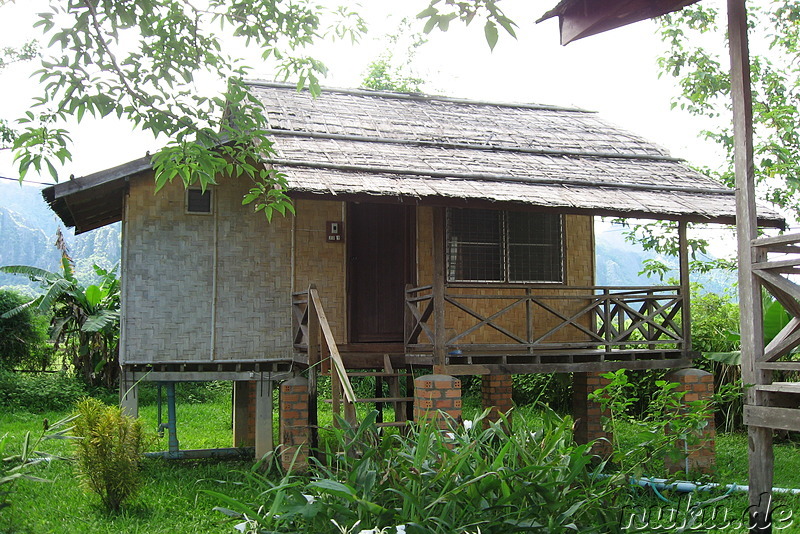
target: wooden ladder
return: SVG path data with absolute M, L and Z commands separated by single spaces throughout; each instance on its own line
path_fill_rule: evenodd
M 413 417 L 412 411 L 414 398 L 413 393 L 413 382 L 412 375 L 407 371 L 394 369 L 390 358 L 387 353 L 384 357 L 384 365 L 382 370 L 354 371 L 347 371 L 348 378 L 361 377 L 375 377 L 375 396 L 367 398 L 356 398 L 355 404 L 372 403 L 378 412 L 377 427 L 398 427 L 402 428 L 407 426 L 409 419 Z M 385 405 L 391 406 L 394 412 L 394 421 L 384 422 L 383 409 Z M 388 396 L 384 395 L 384 384 L 388 385 Z M 405 378 L 405 389 L 401 384 Z

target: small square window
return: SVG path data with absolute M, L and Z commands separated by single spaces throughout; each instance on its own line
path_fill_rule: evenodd
M 196 188 L 186 189 L 186 212 L 190 214 L 212 214 L 212 193 L 210 189 L 203 190 Z

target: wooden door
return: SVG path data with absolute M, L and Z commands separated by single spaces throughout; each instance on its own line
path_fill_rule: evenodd
M 348 278 L 350 342 L 355 343 L 378 342 L 399 342 L 403 340 L 404 311 L 404 289 L 407 282 L 412 282 L 412 252 L 410 235 L 413 228 L 413 208 L 392 204 L 351 204 L 348 213 Z

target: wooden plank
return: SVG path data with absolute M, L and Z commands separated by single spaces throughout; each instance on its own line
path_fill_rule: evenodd
M 744 406 L 744 422 L 749 426 L 759 427 L 765 430 L 769 430 L 778 429 L 790 431 L 800 431 L 800 409 L 778 407 L 758 406 Z
M 320 327 L 327 347 L 330 352 L 330 357 L 333 367 L 339 375 L 345 399 L 350 403 L 355 402 L 356 396 L 347 377 L 346 369 L 343 362 L 320 299 L 317 289 L 310 289 L 309 292 L 311 303 L 316 309 Z
M 800 371 L 800 361 L 775 361 L 773 362 L 760 362 L 757 366 L 761 369 L 773 371 Z
M 762 271 L 756 271 L 755 274 L 763 280 L 764 287 L 794 316 L 800 316 L 800 303 L 797 302 L 800 297 L 800 286 L 781 276 L 774 273 Z
M 761 237 L 751 240 L 751 245 L 754 247 L 762 247 L 774 245 L 800 243 L 800 233 L 794 233 L 792 234 L 787 234 L 771 237 Z
M 255 383 L 256 390 L 255 423 L 255 453 L 257 460 L 274 450 L 273 423 L 273 380 L 262 378 Z
M 504 364 L 481 364 L 447 365 L 444 373 L 451 375 L 475 375 L 508 374 L 562 373 L 573 372 L 597 372 L 614 371 L 620 369 L 673 369 L 690 367 L 694 364 L 691 359 L 670 359 L 668 360 L 615 361 L 593 362 L 549 363 L 536 364 L 532 363 L 516 364 L 512 363 Z
M 758 385 L 752 386 L 760 391 L 784 393 L 800 394 L 800 382 L 774 382 L 771 384 Z M 800 412 L 798 412 L 798 417 L 800 417 Z
M 788 267 L 792 268 L 795 267 L 800 266 L 800 258 L 795 258 L 793 259 L 781 260 L 777 260 L 754 263 L 753 265 L 753 269 L 758 270 L 780 270 Z
M 793 317 L 790 321 L 768 345 L 764 351 L 764 361 L 772 361 L 788 354 L 794 348 L 800 345 L 800 319 Z

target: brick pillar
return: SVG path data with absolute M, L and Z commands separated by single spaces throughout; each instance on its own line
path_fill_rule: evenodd
M 612 434 L 603 429 L 602 416 L 610 416 L 610 410 L 603 411 L 600 404 L 588 400 L 588 394 L 608 384 L 608 380 L 602 377 L 600 372 L 574 372 L 573 377 L 573 391 L 572 396 L 574 427 L 574 438 L 577 444 L 584 444 L 602 438 L 606 439 L 602 441 L 597 441 L 592 449 L 593 453 L 606 457 L 610 455 L 612 451 L 611 442 Z
M 686 392 L 683 398 L 684 403 L 701 400 L 710 400 L 714 393 L 713 374 L 699 369 L 690 368 L 670 372 L 665 379 L 670 382 L 676 382 L 681 385 L 674 390 L 681 392 Z M 708 425 L 701 431 L 700 442 L 691 446 L 688 457 L 688 464 L 689 470 L 704 473 L 709 473 L 713 470 L 715 462 L 715 425 L 714 416 L 712 413 L 708 418 Z M 665 457 L 665 466 L 669 472 L 673 473 L 685 471 L 686 467 L 686 461 L 675 461 Z M 679 440 L 679 446 L 683 448 L 683 440 Z
M 513 384 L 511 375 L 483 375 L 481 384 L 482 398 L 482 406 L 484 410 L 489 409 L 489 413 L 483 424 L 487 426 L 490 421 L 498 421 L 500 418 L 500 414 L 505 414 L 513 408 L 512 396 L 513 392 Z M 511 421 L 509 416 L 509 425 Z
M 309 410 L 309 399 L 308 380 L 303 377 L 295 377 L 282 383 L 280 387 L 280 427 L 281 461 L 284 468 L 288 470 L 292 465 L 293 458 L 294 460 L 293 470 L 306 470 L 308 463 L 310 436 L 310 429 L 308 424 Z
M 425 375 L 415 379 L 414 420 L 419 421 L 430 418 L 435 421 L 440 429 L 444 430 L 448 428 L 447 420 L 438 412 L 445 412 L 457 422 L 461 422 L 462 411 L 461 388 L 461 381 L 451 376 L 445 375 Z

